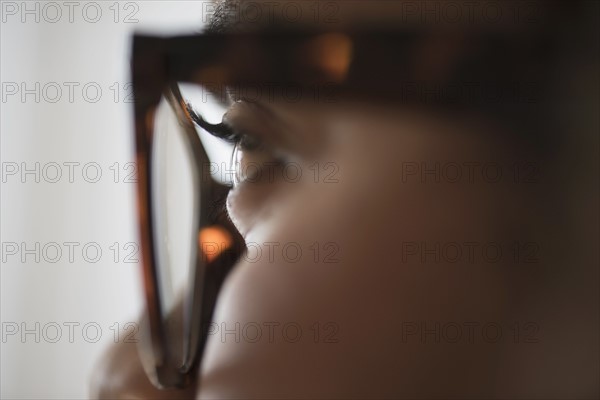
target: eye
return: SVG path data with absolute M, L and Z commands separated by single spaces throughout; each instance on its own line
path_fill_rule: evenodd
M 279 155 L 268 147 L 265 143 L 249 135 L 245 135 L 241 139 L 235 146 L 232 158 L 232 163 L 236 173 L 236 178 L 234 182 L 234 186 L 243 183 L 273 183 L 281 173 L 286 164 L 289 162 L 287 158 Z
M 235 171 L 232 183 L 234 187 L 242 183 L 256 183 L 263 182 L 267 177 L 271 182 L 277 170 L 287 163 L 287 159 L 272 148 L 262 137 L 267 136 L 258 134 L 256 124 L 246 124 L 251 126 L 243 126 L 241 122 L 229 119 L 218 124 L 212 124 L 203 119 L 201 115 L 188 103 L 186 107 L 191 119 L 201 128 L 210 134 L 227 142 L 233 144 L 233 151 L 230 164 L 230 168 Z
M 241 137 L 239 133 L 233 130 L 231 126 L 222 122 L 218 124 L 213 124 L 206 121 L 193 107 L 190 103 L 186 103 L 186 109 L 189 115 L 196 125 L 203 129 L 212 135 L 233 144 L 237 144 Z

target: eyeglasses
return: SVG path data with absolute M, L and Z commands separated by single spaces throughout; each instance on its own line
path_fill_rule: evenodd
M 142 361 L 149 377 L 159 387 L 182 387 L 189 381 L 201 358 L 218 293 L 222 283 L 244 249 L 242 240 L 226 217 L 213 211 L 215 204 L 225 197 L 228 189 L 210 174 L 211 164 L 200 138 L 203 128 L 219 137 L 219 124 L 210 124 L 205 112 L 223 102 L 233 87 L 263 90 L 282 88 L 304 93 L 319 86 L 338 90 L 347 76 L 353 50 L 351 40 L 347 35 L 330 33 L 305 35 L 208 35 L 165 38 L 136 35 L 133 41 L 132 77 L 135 102 L 135 134 L 138 170 L 138 206 L 144 282 L 148 321 L 140 327 L 146 331 L 140 342 Z M 195 103 L 189 100 L 199 87 L 200 95 Z M 211 97 L 218 104 L 210 104 L 207 96 Z M 183 307 L 176 307 L 179 297 Z
M 134 96 L 136 154 L 139 174 L 137 195 L 144 281 L 148 321 L 142 326 L 148 339 L 141 341 L 143 363 L 151 380 L 159 387 L 184 386 L 197 369 L 208 334 L 208 329 L 221 285 L 244 249 L 243 241 L 226 216 L 214 212 L 215 204 L 225 197 L 229 188 L 216 180 L 200 137 L 203 129 L 219 136 L 219 124 L 210 122 L 205 113 L 214 105 L 209 104 L 208 95 L 217 103 L 224 103 L 233 89 L 255 89 L 253 93 L 266 96 L 277 89 L 292 91 L 295 99 L 315 100 L 315 96 L 325 96 L 329 102 L 354 96 L 401 101 L 405 103 L 426 101 L 428 105 L 448 103 L 411 89 L 420 81 L 455 84 L 461 76 L 476 77 L 479 84 L 502 81 L 496 73 L 500 67 L 506 77 L 520 73 L 526 65 L 506 63 L 507 53 L 499 55 L 477 36 L 476 46 L 461 33 L 452 34 L 444 32 L 436 36 L 435 48 L 453 47 L 461 56 L 455 59 L 448 52 L 444 69 L 421 70 L 431 61 L 419 58 L 421 48 L 432 41 L 431 32 L 409 32 L 356 34 L 324 32 L 320 33 L 211 34 L 165 38 L 142 35 L 134 35 L 132 58 L 132 77 Z M 201 88 L 199 100 L 194 105 L 186 94 L 194 91 L 193 87 Z M 439 72 L 454 70 L 454 79 Z M 453 104 L 463 104 L 465 99 L 453 98 Z M 179 297 L 184 306 L 176 308 Z M 190 114 L 190 104 L 198 113 Z

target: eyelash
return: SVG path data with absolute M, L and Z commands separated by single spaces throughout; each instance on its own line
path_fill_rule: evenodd
M 262 142 L 258 139 L 251 135 L 241 132 L 230 125 L 226 123 L 222 122 L 218 124 L 213 124 L 209 123 L 202 118 L 199 113 L 194 110 L 190 103 L 186 103 L 186 107 L 187 111 L 194 123 L 212 135 L 234 145 L 237 148 L 250 151 L 253 150 L 257 150 L 262 147 Z

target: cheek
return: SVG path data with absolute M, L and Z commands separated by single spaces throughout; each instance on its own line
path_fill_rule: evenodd
M 320 203 L 315 200 L 321 197 L 325 193 L 335 189 L 337 185 L 323 184 L 319 181 L 315 181 L 315 164 L 307 164 L 303 162 L 285 166 L 281 165 L 263 169 L 258 175 L 237 185 L 229 194 L 226 203 L 228 213 L 232 221 L 242 236 L 247 239 L 249 235 L 259 228 L 263 234 L 273 229 L 291 215 L 295 217 L 320 207 Z M 332 175 L 330 170 L 317 171 L 326 176 Z M 302 218 L 294 221 L 294 224 L 302 223 Z
M 260 201 L 262 197 L 259 191 L 239 186 L 229 192 L 226 203 L 228 213 L 233 223 L 243 237 L 247 236 L 250 229 L 255 224 L 256 214 L 251 205 Z
M 262 174 L 259 179 L 243 182 L 237 185 L 234 189 L 229 192 L 226 203 L 228 213 L 232 221 L 242 236 L 246 238 L 256 226 L 265 224 L 269 221 L 272 214 L 282 202 L 283 193 L 282 186 L 287 186 L 279 179 L 277 179 L 275 174 Z

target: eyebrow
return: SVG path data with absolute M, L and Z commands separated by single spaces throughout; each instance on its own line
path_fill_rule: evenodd
M 209 33 L 224 33 L 230 30 L 235 23 L 234 19 L 229 11 L 235 7 L 239 7 L 241 2 L 238 0 L 221 0 L 216 3 L 216 7 L 214 13 L 211 17 L 206 30 Z
M 285 19 L 283 20 L 277 17 L 266 20 L 260 17 L 256 20 L 240 17 L 244 15 L 244 6 L 251 8 L 259 7 L 261 16 L 265 11 L 269 16 L 271 11 L 261 8 L 271 6 L 276 2 L 267 2 L 243 0 L 216 0 L 214 10 L 206 27 L 205 32 L 215 34 L 239 32 L 273 31 L 278 32 L 294 30 L 294 27 L 290 26 Z M 303 26 L 302 24 L 297 26 Z

